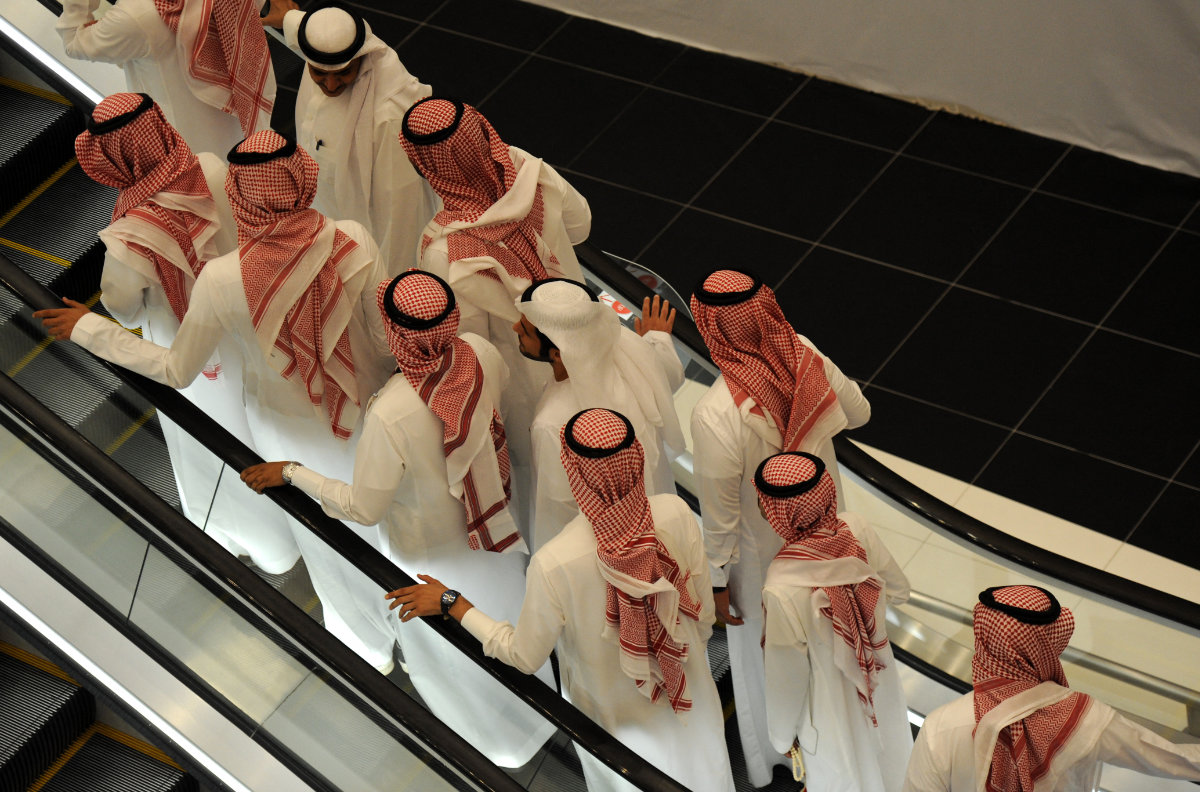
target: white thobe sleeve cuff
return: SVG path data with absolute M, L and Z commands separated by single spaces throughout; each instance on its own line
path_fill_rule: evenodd
M 710 564 L 710 568 L 711 586 L 715 588 L 728 586 L 728 574 L 725 566 L 716 566 Z
M 315 499 L 320 500 L 322 486 L 326 482 L 326 477 L 311 469 L 303 466 L 298 466 L 292 474 L 291 484 Z
M 111 323 L 104 317 L 96 313 L 88 313 L 79 319 L 71 333 L 70 340 L 87 349 L 91 350 L 98 337 L 108 332 L 108 327 Z M 121 328 L 119 332 L 126 332 Z
M 482 644 L 486 644 L 487 640 L 500 624 L 477 607 L 472 607 L 463 617 L 461 625 Z
M 92 15 L 99 5 L 99 0 L 63 0 L 63 11 L 55 26 L 60 29 L 67 28 L 75 28 L 83 25 L 91 19 Z

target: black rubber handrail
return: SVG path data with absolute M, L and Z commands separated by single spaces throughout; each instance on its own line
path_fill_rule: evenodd
M 543 683 L 483 654 L 480 643 L 456 622 L 427 617 L 426 624 L 505 685 L 523 701 L 633 785 L 648 792 L 683 792 L 683 787 L 623 744 Z M 265 493 L 301 524 L 346 559 L 384 591 L 417 583 L 339 521 L 327 516 L 315 501 L 293 488 L 271 488 Z M 263 460 L 178 392 L 118 366 L 99 361 L 236 472 Z M 58 297 L 0 254 L 0 281 L 34 310 L 62 306 Z
M 450 766 L 485 789 L 501 792 L 520 792 L 521 786 L 414 700 L 354 654 L 307 615 L 150 490 L 145 485 L 6 375 L 0 372 L 0 401 L 32 437 L 55 451 L 45 453 L 52 463 L 67 459 L 85 473 L 123 508 L 141 519 L 125 521 L 136 533 L 169 556 L 180 553 L 218 577 L 195 573 L 193 577 L 223 601 L 231 590 L 251 609 L 247 615 L 251 621 L 261 620 L 275 626 L 370 700 L 417 739 L 401 738 L 407 748 L 419 756 L 427 753 L 427 745 Z M 212 703 L 212 691 L 197 691 Z M 296 649 L 285 642 L 280 645 L 293 655 Z
M 996 557 L 1062 582 L 1067 585 L 1193 630 L 1200 631 L 1200 605 L 1052 552 L 1012 536 L 954 508 L 906 480 L 840 434 L 833 439 L 838 458 L 851 471 L 906 510 L 936 525 L 939 529 Z M 654 294 L 651 289 L 601 251 L 585 243 L 577 248 L 581 262 L 602 280 L 609 283 L 633 304 L 640 305 L 643 299 Z M 673 334 L 696 355 L 711 362 L 711 358 L 693 321 L 679 312 Z M 683 284 L 687 291 L 680 294 L 690 294 L 693 284 Z

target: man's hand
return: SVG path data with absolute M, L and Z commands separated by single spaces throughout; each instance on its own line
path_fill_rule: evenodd
M 51 336 L 57 340 L 69 340 L 74 327 L 81 317 L 91 312 L 86 305 L 64 297 L 62 302 L 70 307 L 64 308 L 47 309 L 36 311 L 32 314 L 33 318 L 41 319 L 45 330 Z
M 261 494 L 266 488 L 282 486 L 285 484 L 282 475 L 283 468 L 287 465 L 288 461 L 262 463 L 251 466 L 242 471 L 240 479 L 256 492 Z
M 644 336 L 647 332 L 654 331 L 672 332 L 677 312 L 670 305 L 668 301 L 664 300 L 656 294 L 652 299 L 648 297 L 644 299 L 642 309 L 642 318 L 635 318 L 635 329 L 638 334 Z
M 713 593 L 715 604 L 715 608 L 717 615 L 723 623 L 729 626 L 736 626 L 744 624 L 744 620 L 740 618 L 733 616 L 730 611 L 731 605 L 730 594 L 727 588 L 725 591 L 714 591 Z
M 441 614 L 441 596 L 449 588 L 429 575 L 418 574 L 417 578 L 425 583 L 395 590 L 385 595 L 385 599 L 390 599 L 389 610 L 399 609 L 400 621 L 406 622 L 414 618 Z M 455 604 L 450 608 L 449 615 L 461 623 L 463 617 L 473 606 L 466 598 L 460 595 Z
M 299 5 L 293 0 L 270 0 L 268 14 L 260 19 L 263 25 L 278 29 L 282 28 L 284 17 L 289 10 L 299 10 Z

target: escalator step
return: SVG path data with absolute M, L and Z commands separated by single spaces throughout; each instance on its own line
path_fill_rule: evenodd
M 0 213 L 6 212 L 53 172 L 73 150 L 73 139 L 84 127 L 82 116 L 64 99 L 44 90 L 0 77 L 0 105 L 6 109 L 0 116 Z
M 188 792 L 198 789 L 196 782 L 157 749 L 98 723 L 71 746 L 63 757 L 30 787 L 31 792 Z
M 6 644 L 0 644 L 0 789 L 24 789 L 50 766 L 55 760 L 92 722 L 95 716 L 94 698 L 60 671 L 45 661 Z
M 97 231 L 110 223 L 117 190 L 93 182 L 75 163 L 48 183 L 43 183 L 37 196 L 0 227 L 0 244 L 7 248 L 21 250 L 59 264 L 64 269 L 100 244 L 96 236 Z

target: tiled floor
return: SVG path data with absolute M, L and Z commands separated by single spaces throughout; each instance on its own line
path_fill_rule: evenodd
M 441 94 L 457 96 L 483 109 L 505 140 L 548 159 L 588 197 L 594 210 L 593 243 L 658 271 L 686 292 L 700 273 L 719 264 L 753 268 L 774 285 L 791 321 L 849 374 L 865 383 L 874 418 L 853 436 L 884 450 L 1145 549 L 1200 566 L 1200 542 L 1177 540 L 1200 506 L 1200 412 L 1193 408 L 1200 390 L 1200 326 L 1193 304 L 1200 289 L 1200 180 L 1155 170 L 1054 141 L 757 64 L 693 49 L 512 0 L 410 0 L 401 6 L 364 0 L 363 11 L 412 72 Z M 281 90 L 278 118 L 286 121 L 295 92 Z M 280 83 L 294 86 L 300 70 L 295 59 Z

